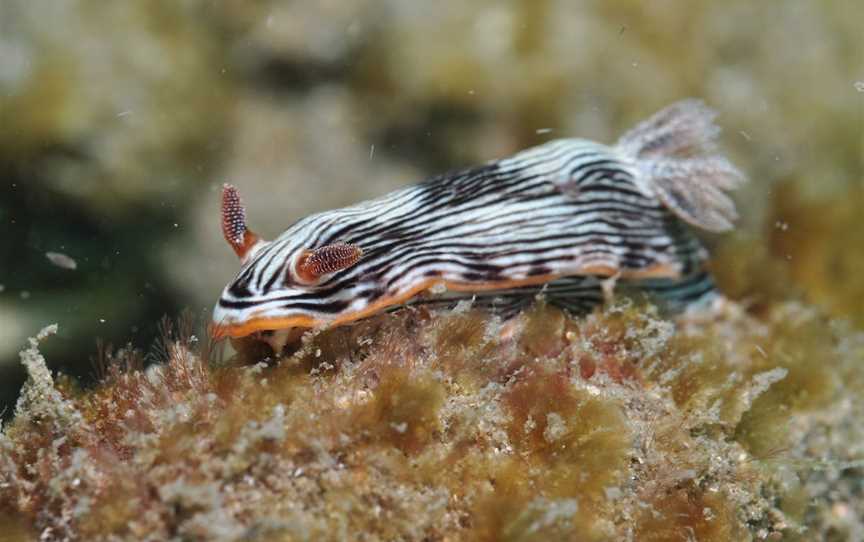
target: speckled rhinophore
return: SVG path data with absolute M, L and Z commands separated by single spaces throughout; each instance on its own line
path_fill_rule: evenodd
M 681 304 L 711 291 L 713 286 L 703 267 L 708 255 L 686 224 L 717 232 L 732 228 L 735 207 L 724 191 L 733 189 L 744 180 L 738 169 L 713 150 L 718 129 L 713 123 L 714 113 L 699 101 L 687 100 L 668 107 L 629 131 L 613 146 L 580 139 L 559 139 L 477 167 L 438 176 L 365 203 L 309 216 L 296 222 L 271 243 L 262 240 L 248 229 L 236 189 L 226 185 L 223 195 L 223 232 L 243 263 L 242 270 L 223 292 L 213 312 L 214 335 L 240 337 L 256 331 L 343 324 L 432 295 L 444 300 L 476 296 L 490 305 L 518 306 L 543 289 L 550 301 L 570 309 L 585 309 L 603 301 L 600 277 L 611 277 Z

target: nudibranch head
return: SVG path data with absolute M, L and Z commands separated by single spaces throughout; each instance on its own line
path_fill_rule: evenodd
M 358 235 L 348 235 L 346 230 L 331 212 L 311 216 L 296 223 L 274 241 L 265 241 L 248 229 L 245 220 L 245 211 L 234 186 L 224 185 L 222 199 L 222 228 L 225 239 L 238 255 L 243 265 L 237 276 L 225 288 L 213 312 L 213 333 L 216 338 L 245 336 L 260 331 L 278 330 L 297 327 L 308 328 L 354 320 L 395 302 L 383 295 L 378 285 L 380 274 L 365 266 L 358 266 L 365 254 L 362 242 L 354 240 Z

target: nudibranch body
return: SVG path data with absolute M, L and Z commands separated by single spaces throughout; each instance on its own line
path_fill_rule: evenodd
M 478 167 L 436 177 L 367 202 L 302 218 L 272 242 L 263 241 L 246 227 L 245 215 L 235 188 L 226 185 L 223 195 L 223 234 L 244 262 L 241 271 L 222 293 L 213 314 L 215 336 L 241 337 L 257 331 L 344 324 L 412 301 L 425 292 L 514 300 L 545 287 L 551 299 L 574 307 L 592 303 L 598 295 L 600 279 L 608 277 L 674 298 L 711 290 L 710 278 L 703 269 L 707 254 L 688 226 L 717 231 L 731 229 L 735 207 L 724 191 L 737 187 L 744 179 L 736 168 L 713 150 L 717 132 L 713 112 L 698 101 L 689 100 L 672 105 L 635 127 L 612 146 L 581 139 L 560 139 Z

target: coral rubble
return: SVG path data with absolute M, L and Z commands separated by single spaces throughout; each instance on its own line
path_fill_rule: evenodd
M 772 540 L 847 539 L 862 535 L 861 469 L 864 437 L 864 336 L 799 303 L 777 303 L 756 317 L 732 302 L 720 302 L 708 312 L 686 314 L 675 321 L 660 318 L 651 307 L 622 303 L 578 320 L 542 304 L 507 323 L 464 306 L 442 314 L 413 309 L 308 337 L 296 354 L 262 363 L 248 344 L 230 361 L 218 361 L 211 348 L 180 332 L 166 342 L 163 362 L 144 369 L 133 351 L 108 355 L 103 380 L 95 389 L 81 391 L 63 379 L 52 379 L 36 346 L 51 330 L 44 331 L 21 356 L 30 376 L 15 414 L 0 436 L 0 528 L 9 539 L 346 540 Z

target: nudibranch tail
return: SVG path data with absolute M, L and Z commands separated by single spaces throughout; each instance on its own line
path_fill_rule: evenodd
M 308 284 L 315 284 L 321 277 L 352 266 L 359 261 L 363 253 L 362 249 L 358 245 L 343 243 L 336 243 L 313 250 L 308 250 L 301 254 L 297 262 L 295 273 L 297 278 L 302 282 Z
M 223 235 L 238 256 L 244 260 L 253 246 L 260 240 L 259 236 L 247 228 L 245 210 L 240 199 L 239 193 L 234 185 L 224 184 L 222 193 L 221 210 Z
M 642 189 L 655 196 L 670 210 L 687 223 L 711 231 L 718 232 L 730 230 L 737 215 L 734 204 L 724 191 L 735 189 L 746 180 L 742 173 L 724 157 L 716 153 L 716 139 L 720 130 L 713 121 L 716 113 L 699 100 L 684 100 L 663 109 L 622 136 L 617 143 L 618 150 L 633 160 L 640 173 L 638 177 Z

